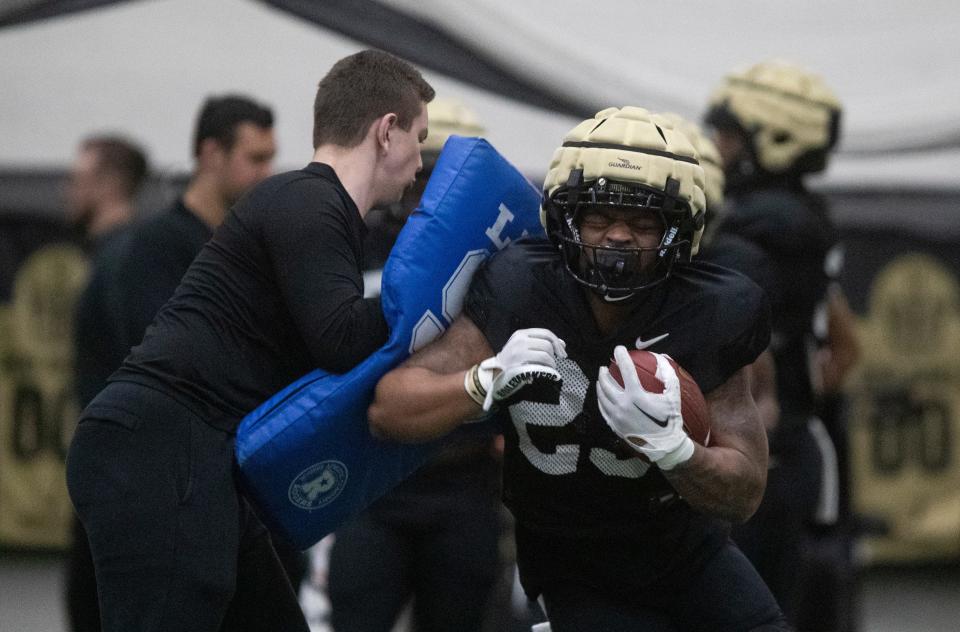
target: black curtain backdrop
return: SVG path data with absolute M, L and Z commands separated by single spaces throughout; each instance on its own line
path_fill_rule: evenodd
M 490 92 L 548 110 L 581 118 L 589 117 L 604 106 L 557 90 L 552 90 L 521 76 L 512 68 L 493 59 L 483 51 L 474 49 L 442 29 L 373 0 L 327 0 L 321 3 L 310 0 L 260 0 L 266 4 L 347 36 L 370 46 L 391 52 L 421 66 Z
M 474 49 L 442 29 L 373 0 L 259 0 L 267 5 L 351 38 L 369 46 L 388 51 L 421 66 L 493 93 L 554 112 L 584 118 L 601 109 L 604 105 L 547 88 L 523 77 L 509 66 L 498 62 L 482 51 Z M 131 0 L 7 0 L 7 6 L 0 6 L 0 29 Z
M 32 22 L 95 8 L 106 5 L 129 1 L 130 0 L 3 0 L 0 4 L 0 28 L 23 25 Z

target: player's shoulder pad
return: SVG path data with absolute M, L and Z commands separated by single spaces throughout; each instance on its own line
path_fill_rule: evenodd
M 509 314 L 522 314 L 533 294 L 533 289 L 539 277 L 538 270 L 557 262 L 555 247 L 545 238 L 525 238 L 512 242 L 483 262 L 473 278 L 465 305 L 466 312 L 481 329 L 494 311 L 505 317 Z
M 719 347 L 735 344 L 744 336 L 753 339 L 751 345 L 761 344 L 764 349 L 769 342 L 770 328 L 770 309 L 768 299 L 763 289 L 743 273 L 705 261 L 694 262 L 677 266 L 671 278 L 675 284 L 685 285 L 687 291 L 693 292 L 701 310 L 713 316 L 720 325 L 717 329 Z
M 528 237 L 513 242 L 491 256 L 485 264 L 485 276 L 493 285 L 515 292 L 521 287 L 527 290 L 531 289 L 540 270 L 557 262 L 557 250 L 548 239 Z
M 527 275 L 538 267 L 551 264 L 556 261 L 557 249 L 550 241 L 542 237 L 527 237 L 510 243 L 506 247 L 492 255 L 486 263 L 485 267 L 493 274 L 502 275 L 509 279 L 511 275 L 518 276 Z

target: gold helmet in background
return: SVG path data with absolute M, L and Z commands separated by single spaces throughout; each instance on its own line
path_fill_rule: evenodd
M 826 167 L 828 155 L 837 142 L 842 108 L 838 99 L 822 78 L 798 66 L 779 60 L 758 63 L 746 70 L 729 74 L 711 97 L 706 118 L 707 124 L 717 128 L 733 128 L 743 133 L 749 145 L 757 170 L 771 174 L 820 172 Z
M 703 170 L 699 164 L 699 157 L 691 141 L 666 118 L 638 107 L 607 108 L 573 128 L 553 155 L 543 187 L 544 200 L 541 210 L 541 219 L 549 237 L 560 249 L 569 273 L 581 283 L 600 293 L 608 300 L 619 300 L 666 279 L 676 261 L 687 261 L 697 251 L 704 224 L 705 203 Z M 618 247 L 583 243 L 578 226 L 579 215 L 584 209 L 603 205 L 654 212 L 660 216 L 664 229 L 660 244 L 654 249 Z M 646 249 L 655 253 L 655 264 L 641 267 L 641 255 Z
M 482 137 L 485 133 L 485 129 L 480 123 L 475 113 L 459 100 L 438 98 L 427 104 L 428 114 L 428 135 L 421 148 L 423 154 L 433 153 L 437 154 L 441 151 L 449 136 L 454 135 L 473 137 Z
M 396 224 L 404 221 L 419 203 L 433 169 L 446 142 L 451 135 L 474 137 L 484 135 L 485 129 L 479 122 L 474 112 L 458 100 L 449 98 L 438 98 L 427 104 L 428 118 L 428 134 L 421 146 L 422 170 L 417 173 L 413 186 L 406 189 L 400 202 L 376 209 L 367 219 L 368 225 L 373 226 L 384 220 Z
M 703 169 L 705 177 L 704 193 L 706 200 L 706 207 L 709 212 L 717 212 L 722 207 L 724 200 L 724 193 L 725 179 L 721 157 L 716 146 L 699 125 L 682 117 L 675 113 L 669 112 L 661 115 L 671 123 L 675 129 L 681 131 L 690 140 L 698 154 L 700 165 Z

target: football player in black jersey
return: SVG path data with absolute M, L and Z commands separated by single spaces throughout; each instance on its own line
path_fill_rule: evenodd
M 764 289 L 770 301 L 779 417 L 770 437 L 770 469 L 764 498 L 753 519 L 733 530 L 733 538 L 758 569 L 793 624 L 800 629 L 848 630 L 854 575 L 850 543 L 842 518 L 848 513 L 838 503 L 843 494 L 837 486 L 843 471 L 830 436 L 844 438 L 843 417 L 826 418 L 821 408 L 824 392 L 815 349 L 826 342 L 852 338 L 849 331 L 836 328 L 850 321 L 833 319 L 832 331 L 826 331 L 829 314 L 838 314 L 840 295 L 829 301 L 830 278 L 839 274 L 842 257 L 826 199 L 807 188 L 806 176 L 824 170 L 838 138 L 842 107 L 836 95 L 821 77 L 799 66 L 780 61 L 765 61 L 726 76 L 711 98 L 705 122 L 713 129 L 726 174 L 726 211 L 702 257 L 748 275 Z
M 762 291 L 746 277 L 720 267 L 690 262 L 703 229 L 704 175 L 691 142 L 664 118 L 640 108 L 606 109 L 574 128 L 555 153 L 545 182 L 542 218 L 550 240 L 520 241 L 493 256 L 475 275 L 462 314 L 443 336 L 381 379 L 368 416 L 374 433 L 409 442 L 439 437 L 490 409 L 502 417 L 505 437 L 504 500 L 515 516 L 520 576 L 528 595 L 542 597 L 554 632 L 581 630 L 785 630 L 781 611 L 760 577 L 727 537 L 728 521 L 746 521 L 759 503 L 765 484 L 768 445 L 750 391 L 747 368 L 768 345 L 769 323 Z M 635 370 L 624 370 L 624 388 L 606 370 L 613 356 L 622 368 L 630 365 L 627 348 L 642 348 L 671 356 L 694 377 L 707 399 L 713 427 L 708 448 L 695 443 L 683 432 L 676 373 L 660 354 L 658 374 L 668 387 L 659 395 L 642 390 Z

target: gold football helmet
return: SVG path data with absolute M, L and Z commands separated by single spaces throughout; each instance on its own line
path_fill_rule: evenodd
M 607 108 L 573 128 L 553 155 L 543 188 L 544 198 L 540 216 L 548 235 L 561 251 L 568 271 L 576 280 L 600 293 L 607 300 L 621 300 L 665 280 L 677 260 L 686 261 L 697 251 L 704 224 L 704 173 L 694 146 L 686 135 L 676 129 L 670 120 L 639 107 Z M 664 230 L 659 246 L 652 249 L 620 247 L 584 243 L 581 239 L 578 224 L 582 210 L 603 205 L 654 212 L 660 216 Z M 646 251 L 654 251 L 654 264 L 641 266 L 641 255 Z
M 842 108 L 838 99 L 821 77 L 790 63 L 776 60 L 757 64 L 744 71 L 730 73 L 711 96 L 706 117 L 706 123 L 717 128 L 731 128 L 740 131 L 748 141 L 756 169 L 772 174 L 819 172 L 826 167 L 828 155 L 837 142 Z
M 428 114 L 428 134 L 421 148 L 423 154 L 433 153 L 437 154 L 441 151 L 449 136 L 454 135 L 473 137 L 482 137 L 485 131 L 474 112 L 458 100 L 438 98 L 427 104 Z
M 710 213 L 719 212 L 724 202 L 724 195 L 725 177 L 721 157 L 716 146 L 699 125 L 682 117 L 674 112 L 661 114 L 664 118 L 671 122 L 674 128 L 684 133 L 691 142 L 699 155 L 699 162 L 704 171 L 705 179 L 704 193 L 706 200 L 706 207 Z

